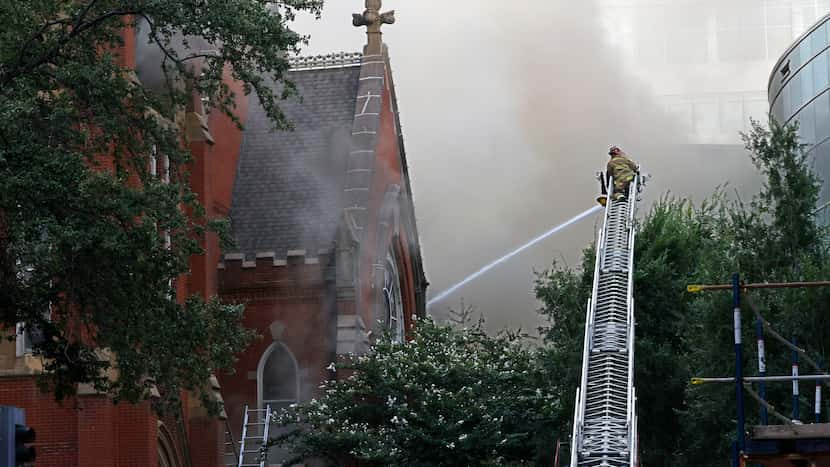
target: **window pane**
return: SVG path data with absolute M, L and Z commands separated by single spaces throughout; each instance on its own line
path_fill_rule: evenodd
M 795 72 L 799 68 L 802 63 L 800 56 L 799 48 L 796 48 L 790 52 L 788 56 L 790 61 L 790 66 L 791 74 Z
M 718 47 L 718 54 L 720 62 L 729 62 L 738 61 L 741 54 L 741 42 L 740 31 L 736 29 L 720 30 L 717 35 Z
M 695 133 L 700 136 L 712 136 L 716 134 L 718 129 L 718 111 L 716 102 L 699 102 L 694 104 Z
M 825 51 L 814 59 L 812 68 L 813 74 L 814 87 L 817 92 L 822 92 L 828 85 L 828 51 Z
M 826 92 L 817 98 L 813 105 L 815 111 L 816 123 L 816 139 L 819 141 L 830 136 L 830 95 Z
M 789 109 L 789 115 L 793 115 L 802 102 L 801 91 L 801 74 L 797 74 L 799 75 L 794 76 L 787 86 L 789 90 L 790 94 Z
M 801 93 L 802 101 L 805 102 L 809 101 L 815 94 L 815 91 L 813 87 L 813 73 L 812 68 L 813 62 L 809 62 L 800 72 L 801 86 Z
M 767 22 L 769 26 L 781 26 L 792 27 L 792 11 L 790 7 L 774 6 L 767 7 Z
M 679 29 L 669 36 L 667 48 L 667 59 L 669 63 L 680 64 L 698 64 L 707 62 L 707 54 L 708 48 L 706 31 L 704 26 L 689 25 L 689 26 Z
M 815 144 L 815 124 L 816 122 L 814 106 L 813 105 L 809 105 L 802 110 L 798 115 L 799 123 L 799 132 L 800 142 L 806 144 L 811 145 Z
M 811 47 L 814 54 L 817 53 L 825 47 L 827 43 L 826 32 L 826 23 L 825 23 L 813 32 L 810 37 L 811 41 Z
M 743 45 L 741 56 L 742 61 L 752 61 L 763 60 L 765 57 L 765 45 L 764 41 L 765 35 L 765 30 L 761 27 L 756 27 L 742 31 L 741 38 Z
M 777 121 L 781 122 L 785 120 L 786 116 L 784 115 L 783 102 L 783 97 L 780 96 L 779 98 L 775 100 L 772 109 L 772 115 Z
M 637 43 L 637 48 L 636 48 L 639 60 L 647 64 L 660 64 L 665 63 L 665 46 L 664 42 L 661 38 L 647 37 L 640 37 Z
M 764 17 L 764 12 L 763 8 L 759 8 L 754 5 L 753 6 L 740 8 L 739 15 L 741 26 L 748 29 L 753 28 L 759 29 L 764 27 L 765 22 Z
M 805 38 L 801 43 L 798 48 L 799 55 L 800 59 L 800 63 L 803 64 L 807 62 L 812 56 L 812 50 L 811 43 L 809 38 Z
M 818 147 L 812 153 L 814 160 L 814 167 L 819 177 L 823 180 L 830 178 L 830 141 Z M 823 183 L 821 188 L 819 205 L 823 204 L 830 200 L 830 183 Z M 817 216 L 819 223 L 826 225 L 830 222 L 830 207 L 820 212 Z
M 743 103 L 741 99 L 728 99 L 723 101 L 721 107 L 721 129 L 723 133 L 736 134 L 744 129 Z
M 673 117 L 674 121 L 678 123 L 683 129 L 684 131 L 691 132 L 693 127 L 692 120 L 692 111 L 691 104 L 687 103 L 672 103 L 666 106 L 667 112 Z
M 791 87 L 788 83 L 782 90 L 780 95 L 781 107 L 781 112 L 779 120 L 779 123 L 783 123 L 787 121 L 792 114 L 792 109 L 790 97 L 790 91 Z
M 296 369 L 292 357 L 284 347 L 277 345 L 269 355 L 263 369 L 262 396 L 264 401 L 284 400 L 295 401 L 297 397 L 297 380 Z

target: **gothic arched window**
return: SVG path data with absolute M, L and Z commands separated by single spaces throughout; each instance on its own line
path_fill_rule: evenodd
M 176 456 L 175 443 L 172 437 L 163 424 L 160 424 L 158 428 L 158 438 L 157 442 L 158 456 L 158 463 L 159 467 L 179 467 L 178 457 Z
M 265 351 L 260 361 L 258 371 L 258 391 L 260 407 L 270 405 L 272 409 L 288 408 L 292 404 L 298 402 L 299 390 L 297 364 L 293 354 L 281 343 L 275 342 Z
M 384 268 L 383 302 L 384 310 L 383 323 L 392 335 L 394 341 L 402 342 L 405 336 L 404 329 L 404 314 L 400 283 L 401 283 L 396 259 L 394 253 L 390 251 L 387 256 Z

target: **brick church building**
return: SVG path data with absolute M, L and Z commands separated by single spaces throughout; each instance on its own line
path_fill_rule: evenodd
M 221 112 L 205 113 L 198 95 L 180 118 L 194 160 L 190 180 L 209 216 L 230 218 L 238 250 L 221 252 L 215 235 L 205 238 L 205 254 L 191 259 L 191 273 L 177 283 L 180 297 L 197 294 L 245 304 L 244 324 L 263 336 L 241 354 L 234 373 L 219 373 L 211 383 L 216 397 L 225 401 L 225 417 L 211 418 L 195 398 L 185 395 L 181 413 L 158 418 L 147 405 L 114 404 L 107 396 L 80 386 L 76 398 L 58 405 L 51 394 L 39 392 L 34 381 L 41 363 L 32 356 L 24 334 L 0 343 L 0 405 L 14 405 L 26 409 L 27 423 L 37 431 L 37 467 L 214 467 L 234 465 L 231 440 L 239 441 L 244 407 L 281 407 L 312 398 L 321 381 L 338 376 L 326 369 L 343 355 L 366 352 L 373 337 L 385 331 L 402 340 L 416 316 L 424 316 L 426 287 L 405 153 L 388 51 L 381 39 L 380 26 L 395 21 L 392 13 L 380 13 L 381 0 L 367 0 L 364 15 L 355 15 L 355 26 L 367 26 L 368 43 L 363 52 L 294 59 L 289 77 L 297 86 L 299 96 L 284 101 L 281 107 L 295 127 L 290 131 L 274 131 L 255 95 L 245 97 L 239 84 L 228 80 L 239 96 L 237 111 L 245 129 L 241 131 Z M 142 68 L 153 58 L 142 55 L 134 30 L 124 32 L 123 67 L 135 69 L 142 82 L 153 80 Z
M 373 335 L 389 331 L 395 338 L 403 339 L 414 315 L 425 316 L 425 282 L 405 153 L 388 51 L 380 39 L 380 24 L 394 20 L 391 14 L 377 15 L 380 1 L 367 1 L 367 13 L 355 16 L 356 25 L 367 25 L 369 41 L 362 54 L 338 54 L 294 60 L 290 76 L 303 99 L 290 99 L 281 106 L 294 125 L 293 131 L 276 133 L 255 96 L 248 103 L 230 206 L 230 220 L 239 251 L 226 253 L 218 266 L 218 292 L 224 301 L 246 303 L 245 326 L 259 330 L 263 337 L 241 356 L 234 374 L 219 377 L 231 427 L 241 427 L 244 407 L 282 407 L 312 398 L 321 381 L 337 376 L 326 369 L 345 354 L 366 352 Z M 379 17 L 375 25 L 364 18 Z

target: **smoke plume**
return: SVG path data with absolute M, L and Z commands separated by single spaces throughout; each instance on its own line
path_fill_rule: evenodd
M 663 113 L 647 83 L 631 74 L 631 65 L 623 62 L 600 21 L 600 12 L 595 1 L 531 0 L 517 3 L 470 0 L 420 0 L 416 3 L 386 0 L 384 8 L 398 8 L 398 24 L 384 27 L 384 41 L 389 45 L 398 93 L 425 265 L 433 297 L 515 247 L 592 206 L 599 188 L 593 174 L 605 166 L 609 144 L 619 145 L 654 176 L 641 209 L 668 190 L 679 196 L 705 196 L 728 180 L 745 194 L 758 184 L 750 164 L 740 148 L 672 146 L 687 142 L 670 116 Z M 553 260 L 570 265 L 578 264 L 581 250 L 593 241 L 596 219 L 588 220 L 529 249 L 431 308 L 432 313 L 441 318 L 462 299 L 483 313 L 491 328 L 518 327 L 533 331 L 539 322 L 533 289 L 534 271 L 549 267 Z M 342 49 L 348 36 L 348 50 L 358 50 L 365 39 L 360 31 L 348 31 L 348 14 L 361 8 L 356 2 L 329 1 L 321 23 L 299 28 L 312 34 L 310 52 L 320 53 Z

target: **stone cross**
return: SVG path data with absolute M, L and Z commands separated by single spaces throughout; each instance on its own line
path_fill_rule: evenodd
M 354 26 L 359 27 L 366 26 L 368 42 L 364 52 L 367 55 L 380 55 L 382 52 L 381 26 L 384 24 L 394 24 L 395 20 L 394 11 L 379 13 L 382 6 L 382 0 L 365 0 L 365 11 L 361 14 L 353 14 L 353 22 Z

